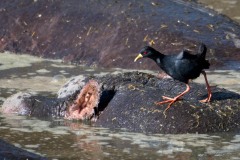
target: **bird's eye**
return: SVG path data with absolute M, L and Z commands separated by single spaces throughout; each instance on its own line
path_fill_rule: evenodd
M 146 51 L 142 54 L 146 55 L 148 53 Z

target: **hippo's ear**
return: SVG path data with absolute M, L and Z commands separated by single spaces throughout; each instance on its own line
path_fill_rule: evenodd
M 31 115 L 32 111 L 33 105 L 35 102 L 35 98 L 31 98 L 34 96 L 29 93 L 26 93 L 20 92 L 11 96 L 5 100 L 2 106 L 1 108 L 0 106 L 0 111 L 3 113 L 10 114 L 27 115 Z

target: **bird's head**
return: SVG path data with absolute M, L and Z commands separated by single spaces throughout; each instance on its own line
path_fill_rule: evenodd
M 145 47 L 141 49 L 138 55 L 134 60 L 135 63 L 138 59 L 146 57 L 150 57 L 154 54 L 156 50 L 149 46 L 145 46 Z

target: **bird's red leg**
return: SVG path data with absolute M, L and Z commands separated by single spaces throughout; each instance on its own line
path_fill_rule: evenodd
M 208 92 L 208 97 L 205 99 L 199 101 L 205 103 L 207 102 L 210 102 L 212 95 L 211 89 L 207 79 L 206 72 L 204 71 L 202 71 L 202 73 L 204 76 L 204 77 L 206 84 Z
M 169 103 L 169 104 L 165 110 L 164 109 L 164 113 L 170 108 L 172 104 L 178 100 L 185 94 L 190 91 L 190 87 L 187 83 L 186 86 L 187 86 L 186 90 L 177 96 L 173 98 L 171 98 L 163 96 L 163 99 L 167 99 L 167 100 L 159 102 L 154 103 L 158 105 L 162 104 Z

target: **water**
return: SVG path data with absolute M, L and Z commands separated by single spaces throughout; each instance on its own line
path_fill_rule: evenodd
M 0 137 L 5 140 L 19 147 L 52 159 L 92 159 L 90 160 L 114 159 L 179 159 L 183 160 L 188 159 L 230 159 L 235 160 L 240 159 L 240 135 L 229 133 L 201 134 L 184 134 L 178 135 L 152 134 L 130 133 L 123 129 L 113 131 L 106 128 L 98 128 L 78 122 L 67 121 L 62 119 L 44 120 L 40 120 L 33 117 L 29 117 L 12 115 L 4 115 L 0 114 Z M 70 77 L 80 75 L 89 75 L 113 73 L 123 72 L 125 70 L 117 69 L 89 68 L 81 66 L 76 66 L 68 64 L 64 64 L 57 60 L 49 60 L 23 55 L 17 55 L 6 53 L 0 54 L 0 106 L 5 98 L 19 91 L 37 92 L 47 96 L 55 96 L 58 90 Z M 210 84 L 225 88 L 240 93 L 240 87 L 238 84 L 240 80 L 240 73 L 238 65 L 231 70 L 214 70 L 208 71 L 208 76 Z M 240 14 L 238 9 L 240 6 L 239 2 L 235 0 L 227 1 L 223 0 L 219 1 L 207 0 L 199 0 L 200 2 L 205 3 L 222 13 L 229 15 L 236 20 L 240 19 Z M 195 82 L 204 83 L 203 77 L 199 77 Z
M 21 116 L 9 116 L 5 117 L 1 114 L 0 119 L 1 126 L 0 131 L 1 137 L 16 146 L 26 149 L 30 151 L 52 159 L 100 159 L 154 159 L 152 160 L 161 159 L 240 159 L 240 155 L 239 151 L 240 147 L 240 135 L 224 134 L 213 134 L 215 135 L 199 134 L 165 135 L 161 134 L 147 135 L 143 134 L 126 132 L 125 130 L 113 131 L 103 128 L 97 128 L 82 124 L 61 120 L 47 121 L 43 121 L 33 118 Z
M 215 10 L 220 13 L 228 16 L 232 19 L 238 22 L 239 24 L 240 22 L 240 11 L 239 9 L 240 5 L 240 1 L 238 0 L 196 0 L 199 2 L 206 5 L 208 7 Z

